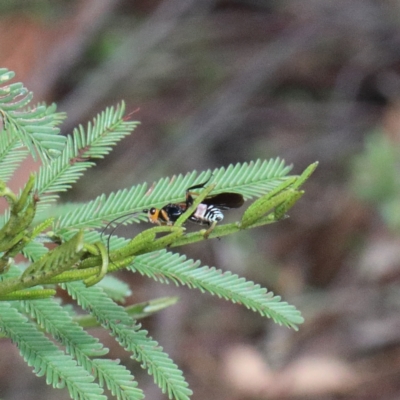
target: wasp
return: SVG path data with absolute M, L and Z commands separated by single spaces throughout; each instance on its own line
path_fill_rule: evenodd
M 245 201 L 241 194 L 227 192 L 207 197 L 197 206 L 196 210 L 192 213 L 188 219 L 192 222 L 202 225 L 212 226 L 223 220 L 224 216 L 222 210 L 241 207 Z M 192 190 L 204 188 L 208 181 L 189 187 L 186 191 L 186 198 L 185 202 L 177 203 L 170 203 L 159 209 L 153 207 L 153 208 L 142 210 L 148 214 L 149 222 L 160 225 L 173 225 L 182 214 L 193 204 L 194 200 Z

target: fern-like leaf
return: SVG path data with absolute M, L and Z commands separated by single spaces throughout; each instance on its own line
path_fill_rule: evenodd
M 18 146 L 18 142 L 23 143 L 29 150 L 34 158 L 38 153 L 42 160 L 46 162 L 51 158 L 58 156 L 62 150 L 65 144 L 65 137 L 60 135 L 60 131 L 57 126 L 60 122 L 62 115 L 55 113 L 55 104 L 48 108 L 44 105 L 39 105 L 35 107 L 27 107 L 32 99 L 33 95 L 20 83 L 14 83 L 4 84 L 14 77 L 14 73 L 4 68 L 0 68 L 0 82 L 2 85 L 0 88 L 0 108 L 4 132 L 9 136 L 13 143 L 13 147 Z
M 28 149 L 18 140 L 16 134 L 7 135 L 5 134 L 0 134 L 0 178 L 3 182 L 7 182 L 12 176 L 14 172 L 19 166 L 29 153 Z M 8 128 L 11 130 L 15 129 L 15 127 L 11 126 Z
M 297 326 L 304 321 L 300 313 L 294 306 L 282 301 L 280 297 L 275 295 L 259 285 L 231 273 L 230 271 L 224 272 L 213 267 L 204 266 L 200 267 L 200 262 L 188 259 L 184 256 L 168 252 L 164 250 L 155 254 L 151 253 L 146 254 L 136 257 L 130 269 L 164 283 L 172 281 L 176 284 L 186 285 L 192 288 L 196 288 L 203 292 L 209 293 L 243 305 L 248 308 L 272 319 L 279 324 L 291 327 L 297 330 Z
M 144 398 L 144 394 L 140 389 L 136 387 L 136 382 L 132 380 L 133 378 L 129 370 L 127 370 L 124 366 L 120 365 L 118 360 L 102 359 L 95 359 L 93 362 L 93 366 L 102 387 L 105 383 L 111 392 L 111 393 L 120 400 L 140 400 Z
M 70 295 L 77 300 L 79 305 L 83 308 L 89 310 L 103 326 L 110 330 L 122 346 L 128 350 L 133 352 L 133 358 L 141 362 L 143 367 L 147 368 L 148 372 L 154 376 L 155 382 L 159 385 L 163 392 L 168 393 L 169 398 L 173 398 L 177 400 L 188 400 L 192 392 L 183 378 L 182 373 L 168 356 L 157 343 L 148 336 L 146 331 L 140 329 L 140 325 L 136 325 L 133 319 L 128 315 L 124 309 L 112 301 L 100 288 L 96 287 L 85 288 L 82 283 L 70 283 L 63 285 Z
M 30 301 L 23 302 L 24 308 L 37 322 L 45 331 L 49 333 L 66 348 L 66 352 L 72 356 L 90 373 L 99 380 L 100 386 L 106 385 L 117 398 L 123 400 L 138 400 L 144 397 L 143 392 L 137 388 L 137 384 L 128 370 L 117 361 L 106 359 L 94 359 L 91 357 L 98 357 L 107 353 L 108 349 L 103 348 L 96 338 L 91 336 L 72 320 L 71 315 L 64 310 L 58 303 L 50 299 L 42 299 L 44 300 Z
M 198 175 L 195 171 L 184 176 L 180 175 L 176 177 L 160 179 L 149 191 L 146 184 L 137 185 L 128 190 L 122 190 L 111 194 L 107 197 L 103 195 L 71 212 L 64 215 L 56 222 L 54 229 L 58 234 L 63 229 L 73 227 L 77 228 L 84 227 L 98 228 L 104 225 L 104 221 L 109 221 L 130 213 L 140 213 L 144 208 L 155 207 L 162 207 L 166 204 L 179 202 L 184 199 L 186 189 L 195 183 L 203 182 L 211 176 L 216 185 L 213 194 L 224 192 L 235 192 L 243 194 L 246 199 L 264 194 L 277 186 L 286 178 L 291 167 L 285 165 L 284 161 L 278 158 L 263 162 L 259 160 L 254 163 L 231 165 L 227 168 L 222 168 L 204 172 Z M 124 222 L 139 221 L 139 216 L 133 215 Z
M 106 398 L 102 393 L 102 389 L 94 382 L 94 378 L 74 360 L 59 349 L 47 338 L 15 308 L 9 302 L 0 302 L 0 327 L 2 332 L 14 342 L 16 343 L 22 356 L 28 364 L 34 368 L 34 372 L 39 376 L 46 375 L 46 383 L 51 385 L 55 388 L 62 388 L 66 386 L 70 394 L 73 399 L 88 400 L 106 400 Z
M 67 143 L 61 155 L 53 162 L 51 166 L 47 165 L 42 166 L 38 174 L 35 188 L 39 194 L 40 200 L 38 204 L 38 212 L 40 212 L 50 204 L 57 200 L 59 196 L 58 193 L 67 191 L 82 175 L 85 170 L 93 166 L 94 162 L 90 159 L 102 158 L 111 151 L 111 147 L 128 134 L 137 126 L 138 122 L 132 121 L 126 121 L 123 117 L 125 109 L 124 103 L 120 103 L 116 108 L 112 107 L 99 114 L 93 121 L 93 123 L 89 123 L 86 130 L 81 126 L 73 131 L 72 135 L 68 137 Z

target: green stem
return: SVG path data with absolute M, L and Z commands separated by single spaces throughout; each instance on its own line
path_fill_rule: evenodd
M 275 218 L 273 213 L 268 214 L 268 215 L 261 218 L 256 222 L 252 224 L 245 227 L 241 226 L 240 222 L 232 223 L 231 224 L 217 225 L 211 233 L 209 234 L 208 239 L 214 238 L 218 238 L 247 229 L 254 228 L 260 226 L 277 222 Z M 204 234 L 205 230 L 203 228 L 202 230 L 186 234 L 182 237 L 174 241 L 169 247 L 176 247 L 181 246 L 200 241 L 205 239 Z
M 1 296 L 0 297 L 0 301 L 25 300 L 30 300 L 47 298 L 52 297 L 56 294 L 56 290 L 52 289 L 35 289 L 33 290 L 20 290 Z

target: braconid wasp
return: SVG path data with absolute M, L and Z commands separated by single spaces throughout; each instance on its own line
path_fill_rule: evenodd
M 206 197 L 197 207 L 195 211 L 188 217 L 189 221 L 199 224 L 211 226 L 223 220 L 224 216 L 222 210 L 227 210 L 233 208 L 238 208 L 242 206 L 244 202 L 242 194 L 226 192 L 215 195 Z M 142 211 L 148 213 L 149 222 L 160 225 L 173 225 L 182 214 L 193 204 L 196 193 L 192 192 L 192 190 L 204 188 L 209 179 L 206 182 L 189 187 L 186 191 L 186 198 L 185 202 L 177 203 L 170 203 L 160 209 L 156 208 L 146 209 Z

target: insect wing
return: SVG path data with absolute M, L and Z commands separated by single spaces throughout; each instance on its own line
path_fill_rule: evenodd
M 209 197 L 203 200 L 202 203 L 208 205 L 212 205 L 219 208 L 224 210 L 232 208 L 237 208 L 241 207 L 244 203 L 244 199 L 242 195 L 238 193 L 231 193 L 228 192 L 224 193 Z

